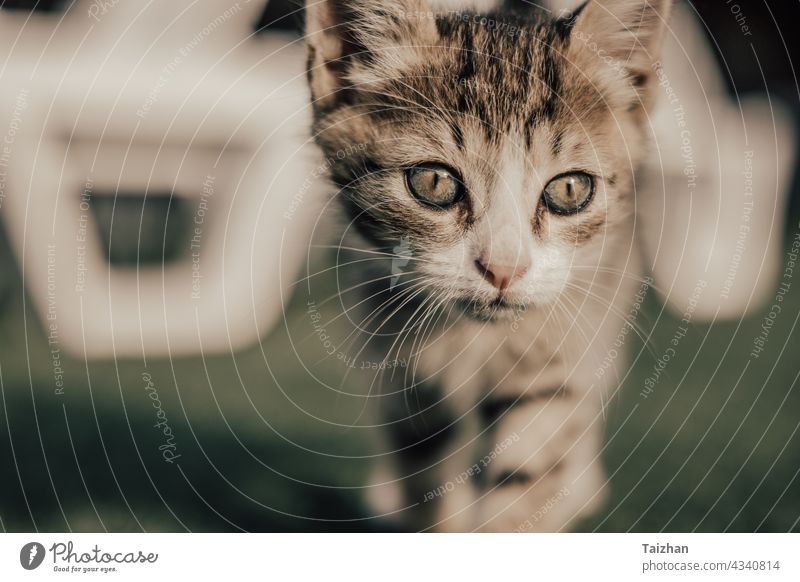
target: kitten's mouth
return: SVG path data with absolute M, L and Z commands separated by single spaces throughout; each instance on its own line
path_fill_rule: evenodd
M 457 302 L 464 313 L 470 317 L 480 321 L 497 321 L 510 319 L 519 311 L 526 310 L 525 306 L 508 301 L 503 296 L 499 296 L 491 301 L 485 301 L 470 299 L 462 299 Z

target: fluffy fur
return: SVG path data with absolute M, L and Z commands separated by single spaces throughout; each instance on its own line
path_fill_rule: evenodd
M 403 373 L 382 375 L 381 416 L 386 425 L 386 461 L 377 471 L 371 497 L 407 528 L 445 530 L 566 530 L 602 502 L 605 481 L 599 462 L 602 406 L 615 386 L 614 374 L 595 374 L 612 343 L 640 279 L 634 240 L 635 171 L 648 148 L 647 112 L 653 98 L 654 67 L 669 10 L 669 0 L 590 0 L 574 13 L 557 18 L 533 8 L 509 4 L 499 13 L 433 11 L 425 0 L 307 0 L 308 75 L 314 103 L 314 138 L 333 164 L 330 173 L 353 235 L 347 244 L 378 259 L 358 268 L 370 346 L 383 362 L 403 359 L 413 364 Z M 440 164 L 456 171 L 465 189 L 464 197 L 447 210 L 427 207 L 410 194 L 404 170 L 422 164 Z M 568 216 L 552 212 L 542 198 L 544 189 L 554 176 L 580 171 L 593 177 L 594 193 L 584 209 Z M 524 266 L 508 289 L 497 289 L 483 268 L 483 264 Z M 391 264 L 401 258 L 407 266 L 400 277 Z

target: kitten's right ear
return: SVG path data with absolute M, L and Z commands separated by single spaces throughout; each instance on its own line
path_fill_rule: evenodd
M 388 76 L 394 76 L 403 65 L 418 61 L 424 48 L 435 43 L 438 38 L 434 17 L 425 0 L 306 0 L 306 40 L 308 48 L 308 71 L 313 100 L 319 105 L 341 98 L 340 91 Z
M 662 43 L 667 31 L 667 23 L 671 9 L 672 0 L 587 0 L 570 20 L 571 36 L 571 58 L 576 65 L 600 77 L 604 76 L 613 83 L 614 77 L 620 73 L 626 78 L 639 95 L 639 103 L 647 107 L 652 99 L 654 71 L 654 64 L 658 61 Z
M 306 37 L 308 56 L 308 74 L 313 98 L 316 103 L 333 95 L 341 86 L 340 79 L 351 56 L 364 48 L 358 46 L 348 19 L 349 15 L 344 2 L 333 0 L 307 0 L 305 9 Z

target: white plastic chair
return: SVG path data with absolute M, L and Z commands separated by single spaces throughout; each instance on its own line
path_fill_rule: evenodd
M 18 113 L 0 213 L 6 222 L 23 273 L 25 286 L 54 342 L 75 353 L 89 357 L 174 355 L 226 351 L 254 342 L 272 327 L 305 256 L 313 220 L 316 187 L 301 189 L 317 154 L 307 142 L 310 123 L 302 41 L 276 32 L 252 38 L 252 25 L 265 3 L 175 0 L 147 4 L 126 0 L 81 3 L 65 15 L 45 16 L 0 12 L 0 54 L 8 56 L 0 66 L 0 102 L 3 111 Z M 87 203 L 102 192 L 166 192 L 188 199 L 195 210 L 190 236 L 198 244 L 178 262 L 127 269 L 108 264 Z M 139 215 L 125 218 L 138 223 Z

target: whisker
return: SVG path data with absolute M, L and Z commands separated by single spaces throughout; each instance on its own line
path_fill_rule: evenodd
M 383 289 L 365 298 L 353 305 L 345 309 L 337 315 L 326 322 L 321 327 L 326 328 L 333 324 L 340 318 L 348 315 L 349 311 L 356 309 L 361 305 L 369 301 L 373 298 L 385 292 Z M 402 290 L 383 302 L 376 309 L 380 308 L 384 303 L 396 300 L 404 294 L 409 289 L 413 289 L 420 285 L 425 284 L 424 277 L 420 277 L 411 281 L 403 282 L 403 286 L 418 281 L 412 285 Z M 333 295 L 330 299 L 316 305 L 316 307 L 320 307 L 332 299 L 340 297 L 340 295 Z M 317 332 L 313 331 L 301 341 L 306 341 Z

